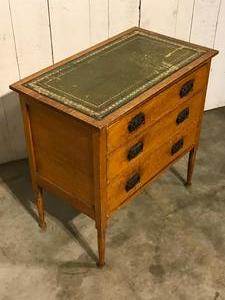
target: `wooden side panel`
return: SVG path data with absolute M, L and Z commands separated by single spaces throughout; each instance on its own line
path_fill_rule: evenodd
M 50 21 L 52 34 L 52 38 L 54 58 L 54 62 L 61 60 L 75 53 L 88 47 L 90 42 L 89 5 L 89 0 L 66 0 L 62 1 L 58 0 L 49 0 L 50 16 Z
M 176 26 L 176 19 L 178 4 L 178 0 L 166 0 L 162 1 L 154 0 L 148 1 L 150 0 L 142 0 L 141 11 L 141 27 L 160 33 L 172 36 L 175 36 Z
M 91 45 L 93 45 L 104 40 L 108 38 L 108 0 L 90 0 L 90 39 Z
M 93 202 L 93 167 L 92 144 L 92 134 L 91 127 L 65 114 L 47 106 L 48 105 L 34 103 L 29 99 L 28 109 L 33 142 L 37 173 L 39 177 L 41 177 L 67 193 L 78 199 L 90 207 Z
M 109 37 L 119 33 L 134 26 L 138 26 L 139 13 L 138 9 L 139 5 L 139 0 L 122 0 L 124 1 L 118 0 L 108 0 L 109 2 Z

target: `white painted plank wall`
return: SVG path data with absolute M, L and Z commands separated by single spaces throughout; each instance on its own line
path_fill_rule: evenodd
M 12 22 L 12 26 L 14 33 L 18 64 L 19 73 L 22 78 L 51 64 L 52 60 L 49 33 L 49 27 L 46 1 L 37 1 L 23 0 L 23 6 L 21 2 L 16 0 L 11 0 L 9 1 L 11 12 Z M 10 99 L 5 100 L 5 107 L 8 107 L 7 113 L 9 128 L 9 135 L 15 149 L 15 158 L 17 159 L 25 156 L 26 155 L 22 121 L 18 99 Z M 13 93 L 13 97 L 19 97 Z
M 218 18 L 220 10 L 221 0 L 196 0 L 193 13 L 193 20 L 191 33 L 190 40 L 191 42 L 201 44 L 205 46 L 213 48 L 217 33 L 217 26 Z M 214 66 L 214 60 L 213 60 L 211 68 L 210 76 L 209 81 L 209 86 L 206 98 L 205 110 L 210 108 L 215 107 L 215 100 L 214 95 L 217 87 L 212 84 L 213 80 Z M 221 58 L 218 56 L 218 58 L 221 63 Z M 225 29 L 224 34 L 225 36 Z
M 12 112 L 18 111 L 18 103 L 16 100 L 16 95 L 8 92 L 10 92 L 8 87 L 9 83 L 13 82 L 19 79 L 19 75 L 14 41 L 12 28 L 11 23 L 10 8 L 8 0 L 1 0 L 0 19 L 0 161 L 1 163 L 21 157 L 20 156 L 21 147 L 24 149 L 23 135 L 18 128 L 22 128 L 21 123 L 17 114 L 12 116 Z M 20 143 L 17 142 L 22 140 L 22 142 Z
M 224 91 L 225 83 L 225 1 L 222 1 L 218 17 L 215 37 L 214 44 L 215 48 L 220 50 L 219 54 L 214 60 L 212 64 L 211 73 L 210 79 L 208 87 L 207 100 L 207 109 L 211 109 L 216 107 L 220 107 L 225 105 L 225 95 Z
M 52 64 L 51 45 L 50 41 L 49 26 L 48 14 L 46 1 L 36 0 L 38 1 L 25 0 L 21 1 L 15 0 L 10 0 L 11 9 L 12 15 L 12 21 L 14 30 L 17 53 L 20 72 L 21 77 L 24 77 L 40 69 Z
M 71 55 L 88 47 L 90 43 L 90 29 L 89 6 L 89 0 L 49 0 L 50 15 L 52 38 L 53 50 L 54 62 L 57 62 Z
M 213 47 L 214 40 L 218 15 L 219 12 L 220 0 L 196 0 L 195 3 L 193 15 L 193 20 L 190 41 L 194 43 L 198 43 L 205 46 L 209 47 Z
M 189 41 L 191 32 L 192 21 L 194 4 L 195 4 L 195 0 L 179 0 L 178 3 L 177 11 L 176 20 L 175 37 L 182 40 Z
M 108 0 L 109 10 L 109 37 L 119 33 L 131 27 L 136 26 L 138 25 L 139 15 L 139 0 Z
M 51 64 L 133 26 L 137 26 L 140 18 L 140 25 L 145 28 L 185 40 L 198 43 L 219 49 L 220 54 L 212 65 L 212 69 L 207 98 L 207 109 L 225 105 L 225 98 L 223 90 L 225 82 L 225 0 L 166 0 L 162 1 L 154 0 L 56 0 L 1 0 L 0 19 L 0 163 L 26 156 L 20 110 L 17 97 L 14 93 L 9 93 L 8 85 L 13 82 L 46 66 Z M 141 10 L 138 9 L 141 2 Z
M 108 38 L 109 32 L 108 24 L 109 20 L 109 5 L 108 0 L 90 0 L 90 44 L 93 45 L 102 41 Z
M 179 0 L 165 0 L 161 1 L 157 0 L 142 0 L 141 3 L 141 27 L 148 29 L 152 31 L 158 32 L 166 35 L 175 36 L 176 28 L 176 20 L 178 5 Z

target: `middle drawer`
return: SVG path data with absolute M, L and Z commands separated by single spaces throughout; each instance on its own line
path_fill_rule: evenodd
M 140 134 L 126 144 L 115 150 L 108 155 L 108 159 L 107 178 L 108 183 L 112 181 L 118 174 L 123 172 L 127 169 L 131 168 L 136 164 L 138 160 L 142 159 L 147 154 L 153 151 L 166 141 L 171 137 L 186 128 L 192 125 L 197 123 L 199 120 L 202 108 L 203 94 L 199 93 L 183 103 L 173 111 L 169 113 L 158 121 L 154 126 L 148 128 Z

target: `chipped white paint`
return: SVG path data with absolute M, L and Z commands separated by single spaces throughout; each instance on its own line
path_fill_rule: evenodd
M 0 12 L 0 163 L 26 156 L 20 110 L 17 96 L 13 93 L 9 93 L 8 85 L 19 79 L 19 71 L 23 77 L 51 64 L 53 60 L 58 61 L 87 47 L 101 41 L 130 27 L 138 25 L 139 17 L 139 0 L 41 0 L 2 0 Z M 225 82 L 225 44 L 224 40 L 225 32 L 225 0 L 141 0 L 141 26 L 151 30 L 218 49 L 220 53 L 212 64 L 212 68 L 207 96 L 206 108 L 209 109 L 225 105 L 225 99 L 223 89 Z

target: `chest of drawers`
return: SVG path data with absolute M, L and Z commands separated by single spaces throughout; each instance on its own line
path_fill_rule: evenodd
M 189 153 L 187 184 L 191 184 L 191 180 L 199 137 L 211 59 L 216 55 L 217 51 L 174 39 L 138 28 L 133 28 L 110 39 L 11 85 L 11 89 L 19 93 L 25 131 L 33 189 L 36 196 L 37 209 L 39 214 L 40 226 L 44 229 L 46 225 L 44 215 L 43 189 L 47 189 L 67 200 L 77 209 L 95 220 L 98 235 L 99 267 L 105 264 L 105 237 L 108 218 L 119 208 L 142 191 L 145 186 L 183 155 Z

